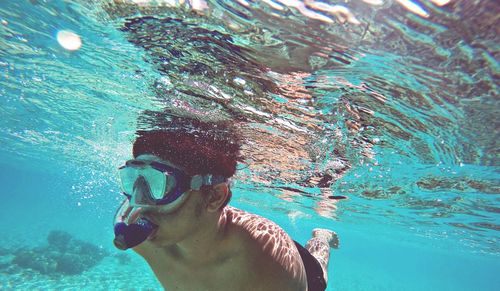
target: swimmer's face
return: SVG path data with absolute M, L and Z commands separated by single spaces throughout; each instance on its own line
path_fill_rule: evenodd
M 168 246 L 180 242 L 192 233 L 197 230 L 200 224 L 199 222 L 203 213 L 204 203 L 203 192 L 195 190 L 189 190 L 170 204 L 159 206 L 145 206 L 141 207 L 140 216 L 145 217 L 158 226 L 157 231 L 145 242 L 160 246 Z M 155 161 L 161 162 L 180 169 L 179 167 L 152 155 L 141 155 L 136 159 Z
M 195 232 L 204 224 L 199 222 L 203 216 L 204 201 L 202 191 L 189 190 L 185 195 L 185 199 L 173 209 L 160 206 L 144 207 L 141 213 L 141 216 L 145 217 L 158 226 L 158 229 L 155 234 L 146 241 L 155 245 L 164 247 L 181 242 L 191 234 Z

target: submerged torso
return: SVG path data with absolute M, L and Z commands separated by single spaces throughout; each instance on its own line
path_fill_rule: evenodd
M 262 217 L 230 207 L 225 207 L 223 214 L 227 221 L 226 226 L 226 235 L 222 243 L 223 247 L 213 258 L 200 263 L 193 264 L 183 258 L 177 250 L 175 245 L 162 248 L 156 247 L 151 244 L 141 249 L 140 254 L 145 258 L 163 287 L 169 290 L 273 290 L 293 290 L 302 291 L 306 290 L 307 280 L 301 258 L 290 237 L 276 224 Z M 207 253 L 211 251 L 211 246 L 207 246 Z

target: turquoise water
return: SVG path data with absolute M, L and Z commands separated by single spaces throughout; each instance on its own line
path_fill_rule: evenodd
M 306 242 L 315 226 L 333 229 L 339 234 L 341 247 L 331 253 L 328 290 L 498 290 L 500 286 L 499 202 L 498 115 L 498 38 L 494 29 L 499 8 L 492 1 L 479 3 L 452 2 L 441 7 L 431 2 L 416 3 L 422 10 L 404 8 L 403 2 L 343 2 L 356 21 L 330 0 L 329 11 L 302 2 L 208 1 L 207 10 L 187 5 L 138 8 L 132 4 L 118 4 L 111 1 L 5 1 L 0 4 L 0 144 L 0 180 L 4 205 L 0 214 L 0 290 L 154 290 L 161 289 L 145 263 L 131 252 L 122 253 L 112 247 L 112 218 L 121 198 L 116 178 L 116 168 L 129 158 L 135 129 L 152 127 L 149 122 L 153 112 L 212 121 L 231 120 L 242 130 L 245 140 L 243 150 L 245 157 L 235 183 L 232 205 L 273 219 L 302 244 Z M 73 249 L 59 252 L 68 264 L 56 269 L 48 245 L 55 246 L 54 237 L 71 241 Z M 82 39 L 81 49 L 66 50 L 57 39 L 58 31 L 72 31 Z M 328 198 L 333 195 L 349 197 L 341 202 Z

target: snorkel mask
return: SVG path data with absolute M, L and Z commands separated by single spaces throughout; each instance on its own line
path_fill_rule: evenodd
M 128 225 L 124 222 L 131 210 L 131 207 L 151 207 L 174 208 L 184 200 L 180 197 L 186 198 L 183 194 L 190 190 L 200 190 L 203 185 L 216 185 L 227 181 L 227 177 L 212 175 L 200 175 L 190 176 L 178 169 L 165 163 L 152 160 L 134 159 L 126 162 L 125 165 L 119 168 L 120 179 L 123 192 L 127 199 L 119 208 L 115 217 L 115 228 L 114 226 L 115 238 L 114 243 L 117 248 L 124 250 L 134 247 L 146 240 L 158 226 L 144 218 L 138 219 L 135 223 Z
M 226 177 L 211 175 L 200 175 L 190 176 L 178 169 L 165 163 L 152 160 L 133 159 L 126 162 L 125 165 L 119 168 L 120 177 L 123 193 L 129 200 L 131 206 L 158 206 L 171 204 L 189 190 L 200 190 L 203 185 L 214 185 L 228 181 Z

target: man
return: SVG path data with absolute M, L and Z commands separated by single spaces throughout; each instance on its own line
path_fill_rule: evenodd
M 133 159 L 119 169 L 124 193 L 129 199 L 116 216 L 131 225 L 139 219 L 146 219 L 158 227 L 145 240 L 134 248 L 148 263 L 164 288 L 168 290 L 196 291 L 205 290 L 283 290 L 312 291 L 325 289 L 330 247 L 337 247 L 338 239 L 334 232 L 323 229 L 314 229 L 312 238 L 307 244 L 307 250 L 291 239 L 286 232 L 273 222 L 260 216 L 237 209 L 227 205 L 232 195 L 228 181 L 236 172 L 240 146 L 236 136 L 227 127 L 220 124 L 208 124 L 197 121 L 181 122 L 176 121 L 170 129 L 140 131 L 133 147 Z

